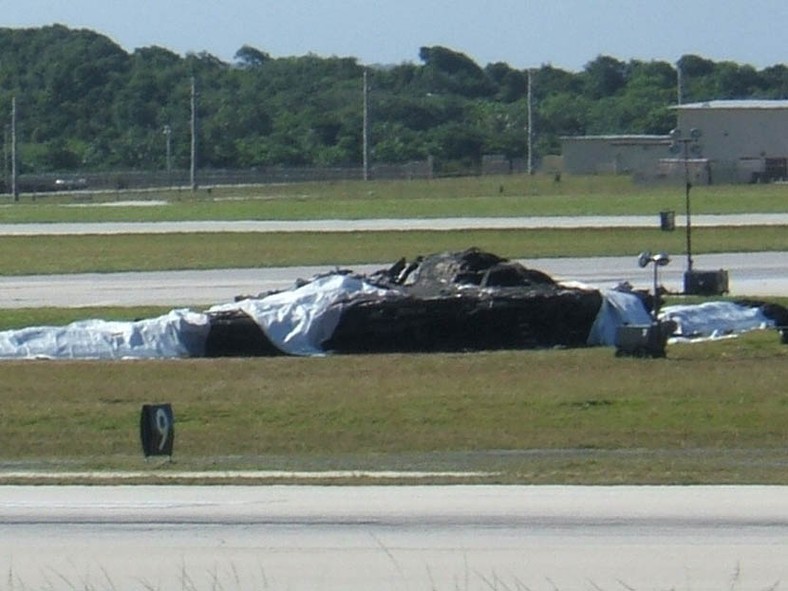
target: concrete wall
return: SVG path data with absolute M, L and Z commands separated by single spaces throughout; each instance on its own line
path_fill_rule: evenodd
M 670 136 L 612 136 L 561 137 L 564 171 L 575 174 L 596 174 L 601 173 L 624 174 L 643 174 L 652 175 L 656 173 L 659 159 L 669 154 Z

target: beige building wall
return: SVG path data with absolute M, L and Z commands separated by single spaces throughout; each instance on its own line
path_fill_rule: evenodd
M 693 155 L 708 159 L 713 171 L 719 179 L 746 182 L 755 179 L 769 168 L 784 168 L 788 159 L 788 100 L 759 101 L 755 100 L 738 101 L 714 101 L 677 106 L 678 127 L 683 137 L 689 137 L 690 130 L 697 129 L 700 133 Z
M 779 157 L 788 157 L 788 101 L 714 101 L 706 103 L 694 103 L 677 107 L 678 115 L 678 126 L 683 132 L 695 128 L 701 131 L 700 144 L 705 158 L 720 160 L 734 160 L 766 156 Z
M 751 182 L 755 180 L 788 178 L 788 100 L 744 100 L 740 101 L 713 101 L 675 106 L 681 138 L 689 138 L 691 129 L 700 129 L 701 135 L 691 146 L 689 157 L 703 164 L 698 166 L 698 182 Z M 679 149 L 671 152 L 672 136 L 636 135 L 602 135 L 561 138 L 565 172 L 579 174 L 596 174 L 603 173 L 626 174 L 644 178 L 672 178 L 674 169 L 678 170 L 674 161 L 683 157 L 683 144 L 678 142 Z
M 564 169 L 567 173 L 580 174 L 617 174 L 650 175 L 656 173 L 658 160 L 669 154 L 670 136 L 634 135 L 612 135 L 608 136 L 561 137 Z

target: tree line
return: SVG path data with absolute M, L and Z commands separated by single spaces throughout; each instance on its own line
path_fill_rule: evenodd
M 142 170 L 187 169 L 191 158 L 191 83 L 194 79 L 200 168 L 233 169 L 279 166 L 360 167 L 363 157 L 363 81 L 367 70 L 368 136 L 372 163 L 402 163 L 432 157 L 439 172 L 477 167 L 485 154 L 500 154 L 512 159 L 527 157 L 529 79 L 534 133 L 534 158 L 558 151 L 560 136 L 617 133 L 662 134 L 674 127 L 677 96 L 677 67 L 681 70 L 684 101 L 757 98 L 788 99 L 788 68 L 783 63 L 762 69 L 731 62 L 715 62 L 696 55 L 685 55 L 677 62 L 624 60 L 598 55 L 577 73 L 546 65 L 525 72 L 501 62 L 480 66 L 463 53 L 441 46 L 421 47 L 418 63 L 366 67 L 351 57 L 304 56 L 277 58 L 245 44 L 228 64 L 206 52 L 180 55 L 155 45 L 128 52 L 100 33 L 57 25 L 32 29 L 0 29 L 0 115 L 5 121 L 5 150 L 7 163 L 12 97 L 17 103 L 16 125 L 20 172 Z

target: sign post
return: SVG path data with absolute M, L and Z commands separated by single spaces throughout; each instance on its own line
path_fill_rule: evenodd
M 172 456 L 174 440 L 174 417 L 171 403 L 161 404 L 143 405 L 140 420 L 140 433 L 143 452 L 146 458 L 152 456 Z

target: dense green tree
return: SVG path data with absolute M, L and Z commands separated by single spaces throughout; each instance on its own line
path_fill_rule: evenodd
M 485 72 L 489 79 L 497 88 L 496 98 L 502 102 L 509 103 L 516 101 L 527 95 L 527 73 L 515 70 L 504 63 L 500 63 L 490 64 L 485 68 Z
M 466 55 L 440 46 L 433 47 L 422 47 L 419 53 L 420 59 L 425 63 L 421 75 L 426 86 L 425 91 L 435 94 L 451 93 L 471 98 L 491 95 L 495 90 L 493 85 L 482 69 Z
M 363 74 L 368 72 L 370 137 L 373 163 L 402 162 L 433 157 L 439 170 L 477 169 L 484 154 L 503 154 L 512 158 L 526 156 L 528 79 L 532 82 L 536 156 L 558 148 L 560 136 L 594 133 L 665 133 L 674 126 L 679 67 L 681 71 L 685 102 L 727 98 L 788 98 L 788 69 L 783 63 L 762 70 L 729 62 L 717 63 L 696 55 L 684 55 L 675 66 L 666 62 L 622 61 L 610 56 L 597 56 L 578 73 L 545 65 L 527 72 L 499 62 L 482 67 L 463 53 L 441 46 L 421 47 L 418 62 L 366 69 L 354 58 L 306 56 L 277 58 L 246 44 L 239 49 L 231 65 L 205 52 L 181 56 L 160 47 L 139 48 L 129 54 L 106 37 L 91 31 L 56 25 L 34 29 L 0 29 L 0 115 L 9 121 L 11 98 L 16 97 L 22 172 L 125 170 L 129 169 L 162 170 L 166 167 L 166 142 L 170 139 L 174 166 L 185 170 L 190 164 L 191 80 L 195 80 L 200 168 L 244 168 L 268 166 L 359 166 L 362 159 Z
M 539 133 L 545 133 L 552 136 L 573 135 L 584 135 L 590 133 L 589 126 L 590 111 L 593 101 L 569 92 L 560 92 L 548 96 L 541 100 L 538 111 L 540 116 L 536 127 Z
M 271 59 L 270 55 L 264 52 L 250 46 L 244 45 L 236 52 L 235 56 L 236 63 L 239 67 L 244 68 L 259 67 Z
M 760 80 L 757 72 L 753 67 L 748 65 L 740 66 L 732 62 L 720 62 L 715 67 L 715 77 L 717 80 L 717 88 L 715 94 L 716 98 L 723 99 L 735 99 L 746 98 L 758 93 Z
M 780 64 L 766 68 L 760 73 L 761 81 L 761 85 L 759 93 L 763 98 L 772 99 L 788 98 L 788 65 Z
M 581 76 L 549 65 L 545 65 L 532 72 L 532 82 L 534 86 L 533 93 L 538 102 L 552 95 L 564 93 L 572 94 L 578 96 L 583 96 L 583 81 Z
M 609 56 L 599 56 L 585 66 L 583 73 L 585 92 L 591 99 L 600 99 L 614 95 L 624 88 L 627 82 L 627 64 Z

